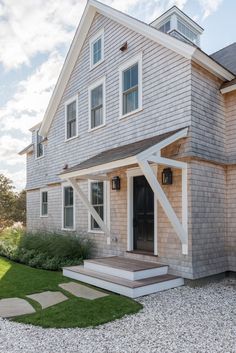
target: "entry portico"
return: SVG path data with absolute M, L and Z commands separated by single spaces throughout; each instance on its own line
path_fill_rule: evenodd
M 127 251 L 138 250 L 149 251 L 158 256 L 158 230 L 157 207 L 157 201 L 159 202 L 181 242 L 182 246 L 182 254 L 188 255 L 188 217 L 187 182 L 187 163 L 168 158 L 162 156 L 162 149 L 166 147 L 180 139 L 187 137 L 188 129 L 184 128 L 126 145 L 105 151 L 79 164 L 64 171 L 60 177 L 71 185 L 89 212 L 101 229 L 107 235 L 107 244 L 112 244 L 113 237 L 108 222 L 100 216 L 91 202 L 80 186 L 80 181 L 89 180 L 109 181 L 109 173 L 114 172 L 120 168 L 126 168 L 127 184 Z M 181 170 L 182 185 L 181 189 L 182 205 L 182 220 L 180 221 L 166 195 L 157 177 L 158 165 L 166 166 Z M 139 181 L 139 187 L 134 188 L 138 181 L 137 176 L 144 176 Z M 136 206 L 138 202 L 142 205 L 141 210 L 134 206 L 134 201 Z M 151 244 L 153 239 L 153 250 Z M 150 206 L 153 202 L 153 208 Z M 141 230 L 145 228 L 145 232 Z M 134 216 L 137 216 L 138 221 Z

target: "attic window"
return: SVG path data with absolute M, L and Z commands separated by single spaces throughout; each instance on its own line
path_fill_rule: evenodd
M 159 27 L 159 29 L 161 32 L 168 33 L 170 30 L 170 20 L 168 20 L 168 21 L 163 24 L 163 25 Z
M 42 143 L 43 138 L 41 138 L 43 137 L 39 135 L 39 131 L 36 131 L 36 158 L 40 158 L 44 156 L 44 147 Z
M 177 21 L 177 25 L 178 31 L 182 34 L 187 38 L 193 42 L 193 43 L 197 44 L 197 35 L 184 24 L 183 22 L 178 19 Z
M 91 69 L 95 67 L 101 63 L 104 59 L 104 32 L 105 31 L 101 30 L 95 36 L 91 38 L 90 43 L 90 67 Z

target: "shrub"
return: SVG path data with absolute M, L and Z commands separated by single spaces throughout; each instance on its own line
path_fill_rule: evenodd
M 58 270 L 65 266 L 82 264 L 82 261 L 90 256 L 92 247 L 92 243 L 88 240 L 75 235 L 70 234 L 66 235 L 54 233 L 44 233 L 40 232 L 34 233 L 28 233 L 21 229 L 16 229 L 10 228 L 0 233 L 0 254 L 10 259 L 33 267 L 51 270 Z

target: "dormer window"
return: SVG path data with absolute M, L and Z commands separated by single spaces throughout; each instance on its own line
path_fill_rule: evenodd
M 42 143 L 42 139 L 43 140 L 42 136 L 39 135 L 39 130 L 37 130 L 36 133 L 36 158 L 40 158 L 44 156 L 44 147 Z
M 91 69 L 95 67 L 101 63 L 104 59 L 104 30 L 100 30 L 96 35 L 91 38 L 90 43 L 90 67 Z
M 186 25 L 181 21 L 178 18 L 177 23 L 177 27 L 178 31 L 191 41 L 196 44 L 197 44 L 197 39 L 198 39 L 196 34 Z
M 163 24 L 158 28 L 161 32 L 168 33 L 170 30 L 170 20 L 169 20 Z
M 78 114 L 77 109 L 77 97 L 73 97 L 65 103 L 65 140 L 69 140 L 73 138 L 77 137 L 78 131 L 77 127 L 78 123 L 77 118 Z

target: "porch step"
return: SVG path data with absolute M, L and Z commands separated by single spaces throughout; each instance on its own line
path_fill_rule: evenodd
M 63 275 L 70 278 L 98 287 L 123 295 L 133 298 L 136 298 L 145 295 L 169 289 L 180 286 L 184 285 L 184 281 L 182 278 L 167 274 L 142 279 L 138 280 L 130 280 L 88 269 L 83 266 L 75 266 L 63 268 Z
M 114 276 L 125 279 L 135 281 L 133 280 L 138 280 L 167 274 L 168 270 L 168 266 L 152 262 L 141 261 L 134 259 L 127 258 L 115 256 L 111 257 L 88 260 L 84 260 L 84 269 L 90 270 L 105 274 Z

